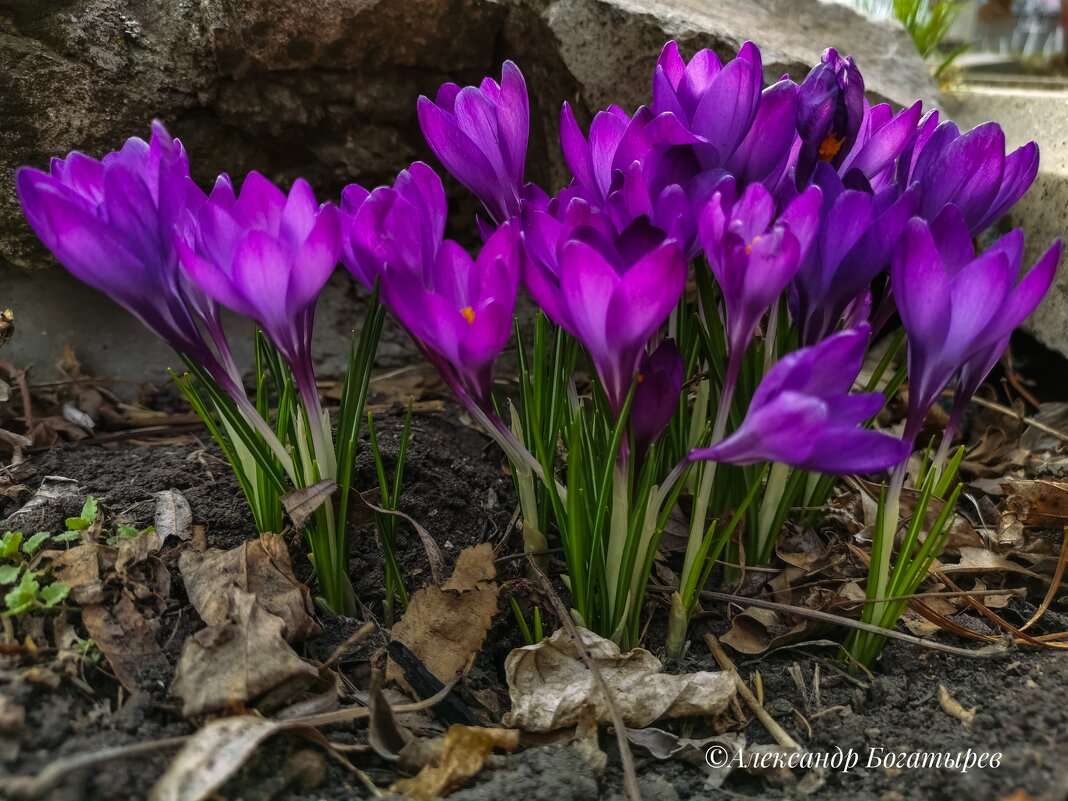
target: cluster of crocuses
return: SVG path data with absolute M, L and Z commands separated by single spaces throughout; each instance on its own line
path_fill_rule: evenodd
M 356 605 L 349 576 L 345 524 L 354 447 L 382 315 L 373 304 L 361 338 L 355 342 L 336 437 L 318 396 L 311 352 L 315 300 L 337 265 L 348 218 L 332 204 L 319 205 L 308 182 L 298 178 L 287 194 L 257 172 L 249 173 L 237 192 L 228 176 L 222 174 L 208 196 L 190 178 L 187 152 L 156 122 L 149 143 L 135 137 L 99 161 L 77 152 L 53 161 L 49 173 L 23 167 L 16 175 L 17 190 L 27 219 L 42 241 L 73 275 L 113 298 L 180 354 L 192 374 L 175 378 L 220 443 L 234 468 L 260 531 L 282 531 L 284 494 L 329 480 L 339 482 L 337 499 L 316 509 L 306 529 L 324 606 L 340 613 L 355 613 Z M 257 380 L 254 400 L 246 392 L 220 318 L 224 306 L 256 323 Z
M 294 374 L 315 444 L 325 438 L 307 348 L 314 299 L 338 257 L 404 326 L 462 403 L 503 448 L 514 468 L 528 549 L 559 537 L 576 620 L 628 646 L 640 638 L 647 584 L 662 531 L 671 512 L 688 514 L 690 534 L 669 617 L 668 652 L 677 655 L 713 564 L 726 552 L 734 566 L 770 560 L 778 531 L 792 506 L 819 504 L 829 490 L 823 476 L 893 470 L 877 537 L 892 544 L 907 461 L 928 410 L 950 385 L 956 390 L 951 421 L 925 481 L 944 495 L 952 478 L 943 469 L 962 410 L 1001 354 L 1011 333 L 1048 291 L 1060 255 L 1058 242 L 1021 281 L 1022 236 L 1014 230 L 977 255 L 972 240 L 1020 199 L 1037 174 L 1038 152 L 1033 143 L 1006 155 L 1003 132 L 992 122 L 965 133 L 917 104 L 900 111 L 867 102 L 859 69 L 831 48 L 800 84 L 784 79 L 765 88 L 759 48 L 749 42 L 726 64 L 706 49 L 686 61 L 670 42 L 654 68 L 650 103 L 632 112 L 613 106 L 594 115 L 585 134 L 567 103 L 561 114 L 560 145 L 574 179 L 554 196 L 524 180 L 529 124 L 528 87 L 514 63 L 476 87 L 442 86 L 435 99 L 419 98 L 418 115 L 427 143 L 444 168 L 483 203 L 477 256 L 445 237 L 446 199 L 440 178 L 430 166 L 416 162 L 389 187 L 345 189 L 339 211 L 317 205 L 301 181 L 287 198 L 259 176 L 250 176 L 238 198 L 224 179 L 206 200 L 186 177 L 184 153 L 158 129 L 150 146 L 136 141 L 99 164 L 74 154 L 47 174 L 20 172 L 20 194 L 34 229 L 72 272 L 115 297 L 224 388 L 240 387 L 218 320 L 216 301 L 255 320 Z M 884 591 L 924 577 L 912 553 L 902 552 L 891 574 L 891 547 L 874 548 L 865 617 L 890 626 Z M 872 430 L 872 421 L 906 372 L 888 375 L 903 337 L 890 329 L 898 318 L 907 341 L 908 415 L 901 438 Z M 493 367 L 515 334 L 520 370 L 518 408 L 500 397 Z M 862 387 L 857 378 L 874 341 L 889 345 Z M 521 287 L 538 306 L 533 320 L 515 317 Z M 861 658 L 878 654 L 868 642 Z

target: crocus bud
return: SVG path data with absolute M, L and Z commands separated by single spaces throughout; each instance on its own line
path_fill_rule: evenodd
M 649 340 L 671 313 L 685 289 L 688 265 L 680 245 L 641 218 L 618 235 L 611 236 L 589 226 L 569 227 L 543 214 L 535 234 L 539 240 L 537 248 L 544 261 L 533 253 L 524 258 L 524 284 L 547 315 L 584 345 L 595 366 L 613 413 L 620 413 Z
M 803 345 L 812 345 L 825 338 L 837 328 L 854 302 L 867 293 L 874 278 L 889 265 L 892 251 L 916 206 L 918 191 L 911 189 L 899 195 L 897 187 L 890 187 L 875 195 L 846 187 L 830 165 L 818 164 L 814 178 L 823 196 L 818 235 L 801 264 L 791 285 L 790 308 Z
M 842 58 L 834 48 L 829 48 L 822 54 L 821 63 L 812 69 L 799 88 L 797 104 L 797 127 L 801 140 L 796 169 L 797 186 L 807 185 L 818 161 L 826 162 L 837 168 L 847 156 L 855 141 L 865 110 L 863 78 L 851 57 Z
M 664 341 L 652 352 L 642 357 L 638 373 L 636 386 L 630 414 L 632 437 L 632 449 L 636 459 L 640 463 L 644 456 L 678 410 L 680 393 L 685 379 L 684 361 L 674 341 L 669 339 Z
M 914 156 L 915 160 L 908 178 L 908 184 L 918 182 L 922 188 L 918 215 L 932 221 L 946 205 L 951 204 L 958 207 L 973 236 L 990 226 L 1024 195 L 1037 175 L 1039 155 L 1037 146 L 1033 141 L 1006 155 L 1005 135 L 1000 126 L 994 122 L 985 123 L 961 135 L 953 122 L 945 122 L 938 126 Z
M 436 263 L 437 255 L 443 241 L 447 210 L 446 200 L 441 180 L 431 167 L 421 162 L 415 162 L 406 170 L 401 171 L 392 187 L 380 187 L 370 192 L 355 184 L 348 185 L 342 192 L 343 236 L 342 262 L 360 283 L 370 289 L 379 275 L 386 269 L 407 271 L 419 275 Z
M 424 96 L 419 98 L 417 108 L 420 125 L 428 145 L 450 174 L 478 197 L 495 223 L 500 225 L 519 212 L 529 131 L 529 105 L 526 85 L 522 73 L 512 61 L 505 61 L 500 84 L 490 78 L 484 79 L 480 85 L 461 88 L 452 82 L 441 86 L 434 101 Z

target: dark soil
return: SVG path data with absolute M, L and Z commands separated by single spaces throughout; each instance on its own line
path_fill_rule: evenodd
M 1068 790 L 1068 660 L 1055 654 L 1019 651 L 998 660 L 964 659 L 891 643 L 871 680 L 843 675 L 830 648 L 812 645 L 777 652 L 752 662 L 735 655 L 742 676 L 761 673 L 767 707 L 789 733 L 813 751 L 856 750 L 861 763 L 848 773 L 831 770 L 813 797 L 830 801 L 897 801 L 901 799 L 1023 801 L 1029 798 L 1064 801 Z M 88 668 L 81 687 L 67 679 L 54 689 L 20 673 L 0 669 L 0 692 L 26 708 L 26 722 L 17 744 L 0 729 L 0 797 L 4 797 L 4 776 L 36 774 L 59 757 L 192 732 L 164 692 L 127 694 L 100 669 Z M 186 495 L 212 546 L 231 548 L 254 533 L 240 490 L 215 449 L 206 444 L 104 448 L 81 445 L 40 455 L 36 481 L 49 474 L 75 478 L 115 518 L 141 526 L 151 522 L 154 492 L 175 487 Z M 434 534 L 448 562 L 466 545 L 510 538 L 502 554 L 519 549 L 519 534 L 508 529 L 515 507 L 513 488 L 497 450 L 479 433 L 459 423 L 452 407 L 446 413 L 416 416 L 401 507 Z M 459 801 L 514 798 L 559 801 L 622 797 L 619 762 L 610 733 L 600 739 L 611 761 L 600 783 L 573 749 L 557 745 L 497 758 L 472 786 L 451 796 Z M 309 746 L 297 737 L 284 736 L 267 745 L 221 793 L 220 798 L 302 801 L 367 798 L 369 792 L 351 775 L 321 759 L 305 770 Z M 773 777 L 734 771 L 720 790 L 705 790 L 703 769 L 676 761 L 659 762 L 635 749 L 645 801 L 715 798 L 785 799 L 802 797 L 810 788 L 800 783 L 804 771 Z M 144 799 L 174 753 L 109 763 L 73 776 L 45 797 L 59 801 Z M 886 752 L 1000 753 L 1000 767 L 968 770 L 866 768 L 871 748 Z M 519 642 L 505 604 L 464 693 L 476 690 L 506 701 L 501 675 L 504 655 Z M 358 595 L 377 614 L 381 607 L 382 559 L 369 526 L 358 530 L 350 567 Z M 187 604 L 175 569 L 174 618 L 162 628 L 172 666 L 186 637 L 201 625 Z M 418 537 L 403 526 L 399 553 L 411 589 L 430 579 Z M 308 654 L 321 658 L 359 626 L 354 620 L 324 619 L 324 634 L 306 645 Z M 78 508 L 48 508 L 34 521 L 19 520 L 21 528 L 56 531 Z M 939 684 L 965 708 L 979 707 L 970 727 L 946 713 L 938 703 Z M 396 449 L 401 417 L 395 414 L 380 419 L 380 437 L 387 454 Z M 684 669 L 715 669 L 698 635 Z M 334 741 L 359 741 L 365 736 L 362 724 L 328 730 Z M 310 580 L 311 570 L 300 542 L 290 545 L 299 577 Z M 365 449 L 358 465 L 359 486 L 375 486 L 373 468 Z M 749 745 L 774 742 L 758 721 L 743 729 Z M 369 762 L 368 774 L 384 786 L 393 775 L 388 764 Z M 359 666 L 343 663 L 355 686 L 366 687 Z M 504 577 L 516 576 L 517 563 L 501 562 Z M 804 691 L 789 673 L 796 664 Z M 1058 614 L 1050 626 L 1068 628 Z M 817 668 L 820 674 L 818 696 L 814 689 Z

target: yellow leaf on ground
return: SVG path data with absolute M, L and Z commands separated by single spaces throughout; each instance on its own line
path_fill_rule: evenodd
M 512 751 L 519 745 L 519 731 L 508 729 L 472 727 L 456 724 L 449 728 L 444 737 L 441 756 L 437 764 L 427 765 L 415 777 L 394 782 L 390 790 L 418 801 L 434 801 L 461 787 L 480 772 L 488 756 L 495 750 Z

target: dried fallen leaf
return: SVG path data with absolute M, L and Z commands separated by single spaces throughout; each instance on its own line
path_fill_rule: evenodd
M 72 402 L 63 403 L 62 410 L 62 414 L 63 418 L 74 425 L 87 430 L 93 430 L 96 424 L 92 417 L 79 408 Z
M 189 740 L 151 791 L 150 801 L 201 801 L 208 798 L 234 774 L 264 740 L 281 731 L 294 729 L 292 725 L 247 715 L 211 721 Z M 300 730 L 318 740 L 324 739 L 313 729 Z
M 85 491 L 76 480 L 60 476 L 45 476 L 38 489 L 27 503 L 8 518 L 8 528 L 37 530 L 44 519 L 52 509 L 80 508 L 85 496 Z
M 258 603 L 256 596 L 231 586 L 228 592 L 232 597 L 226 601 L 229 617 L 225 623 L 209 626 L 186 639 L 170 691 L 183 700 L 183 716 L 193 717 L 253 701 L 284 686 L 289 696 L 295 694 L 318 678 L 317 670 L 298 656 L 284 639 L 285 622 Z
M 319 507 L 326 503 L 337 489 L 337 483 L 330 479 L 325 479 L 308 487 L 289 492 L 282 496 L 281 501 L 285 510 L 292 520 L 295 530 L 303 530 L 307 521 Z
M 937 567 L 938 571 L 945 574 L 956 573 L 976 573 L 1002 571 L 1019 573 L 1037 579 L 1041 576 L 1013 562 L 1006 558 L 984 548 L 966 547 L 960 549 L 960 562 L 942 564 Z
M 817 628 L 813 621 L 802 619 L 795 621 L 789 621 L 778 612 L 754 607 L 750 608 L 734 616 L 731 629 L 719 639 L 739 653 L 755 655 L 780 646 L 797 642 L 805 638 Z
M 461 551 L 452 576 L 440 587 L 430 586 L 422 588 L 413 595 L 403 617 L 392 630 L 392 637 L 409 648 L 441 682 L 449 682 L 466 666 L 472 655 L 480 649 L 497 610 L 498 589 L 492 544 L 486 543 Z M 401 673 L 391 663 L 390 678 L 398 680 Z
M 716 745 L 723 749 L 722 754 L 738 754 L 743 752 L 746 746 L 746 739 L 744 734 L 730 732 L 702 739 L 692 739 L 667 731 L 653 727 L 641 729 L 627 729 L 627 738 L 631 744 L 644 749 L 657 760 L 665 761 L 670 759 L 686 763 L 707 773 L 704 790 L 718 789 L 733 770 L 733 760 L 720 764 L 718 759 L 714 768 L 707 756 L 710 747 Z
M 254 594 L 260 606 L 283 621 L 286 641 L 296 642 L 318 634 L 320 629 L 313 616 L 314 608 L 310 592 L 294 575 L 287 547 L 282 536 L 265 532 L 259 539 L 245 542 L 238 547 L 228 550 L 210 549 L 202 553 L 186 550 L 179 556 L 179 567 L 190 601 L 204 621 L 210 625 L 222 625 L 232 618 L 231 604 L 236 595 L 228 590 L 235 588 L 245 593 Z
M 389 790 L 419 801 L 434 801 L 447 795 L 462 786 L 481 771 L 487 758 L 495 749 L 512 752 L 519 745 L 519 731 L 510 729 L 473 727 L 456 724 L 449 728 L 444 736 L 440 760 L 437 764 L 427 765 L 414 777 L 395 782 Z
M 176 489 L 169 489 L 156 494 L 156 504 L 154 516 L 154 528 L 161 541 L 165 541 L 173 536 L 182 541 L 190 540 L 192 533 L 192 512 L 188 501 L 181 492 Z
M 170 666 L 158 643 L 158 620 L 147 619 L 137 608 L 129 596 L 123 593 L 115 604 L 86 606 L 83 610 L 82 619 L 90 638 L 104 655 L 118 679 L 129 691 L 160 688 L 170 671 Z
M 953 698 L 950 694 L 947 688 L 943 685 L 939 683 L 938 692 L 938 696 L 939 704 L 943 711 L 970 727 L 978 711 L 978 707 L 966 708 Z
M 642 728 L 662 718 L 715 715 L 722 711 L 736 692 L 734 681 L 728 674 L 719 672 L 700 672 L 678 675 L 664 674 L 661 662 L 647 650 L 638 648 L 623 654 L 613 642 L 580 627 L 579 632 L 586 651 L 597 665 L 625 725 L 632 728 Z M 505 660 L 505 669 L 512 705 L 502 722 L 532 732 L 546 732 L 577 725 L 585 714 L 592 713 L 600 725 L 609 725 L 612 717 L 607 704 L 595 687 L 593 676 L 582 661 L 576 643 L 562 627 L 542 643 L 513 650 Z
M 43 551 L 40 558 L 49 560 L 54 574 L 70 588 L 69 598 L 74 603 L 82 607 L 102 603 L 104 599 L 104 589 L 103 578 L 116 567 L 117 549 L 98 543 L 88 543 L 63 551 Z

